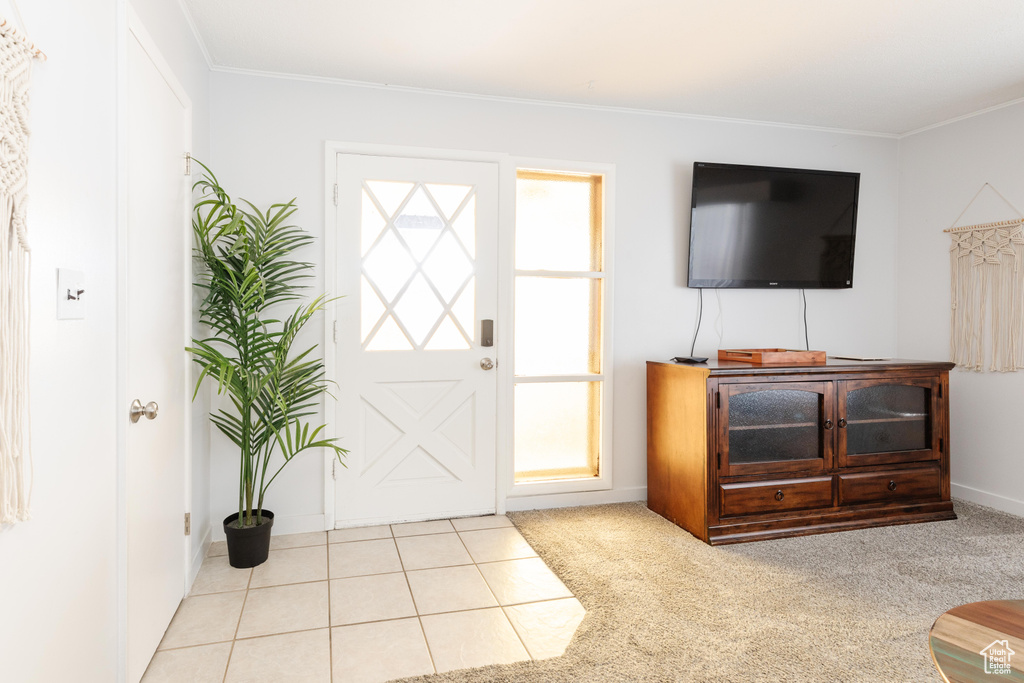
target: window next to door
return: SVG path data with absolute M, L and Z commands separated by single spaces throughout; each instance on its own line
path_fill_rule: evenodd
M 603 345 L 607 280 L 604 247 L 604 175 L 518 169 L 516 190 L 514 313 L 514 466 L 516 484 L 550 481 L 599 480 L 606 465 L 602 450 L 603 393 L 607 379 Z

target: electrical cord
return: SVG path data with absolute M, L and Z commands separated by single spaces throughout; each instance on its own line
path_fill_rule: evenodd
M 807 307 L 806 294 L 804 289 L 801 289 L 801 292 L 803 304 L 803 323 L 805 335 L 805 349 L 809 351 L 809 340 L 807 322 Z
M 717 333 L 718 341 L 718 347 L 721 348 L 724 334 L 723 311 L 720 294 L 721 290 L 720 288 L 714 288 L 717 308 L 717 315 L 715 320 L 713 329 Z
M 698 313 L 696 327 L 691 345 L 690 356 L 692 357 L 694 353 L 696 340 L 699 333 L 702 317 L 702 288 L 698 288 L 699 300 Z
M 697 339 L 702 321 L 703 303 L 703 288 L 698 288 L 698 310 L 696 326 L 692 340 L 690 352 L 690 356 L 693 356 Z M 805 349 L 810 351 L 809 340 L 809 335 L 807 317 L 807 310 L 806 291 L 801 288 L 802 310 L 803 324 L 805 340 Z

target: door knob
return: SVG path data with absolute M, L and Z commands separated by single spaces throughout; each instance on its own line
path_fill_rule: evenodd
M 484 358 L 480 360 L 480 365 L 483 370 L 491 370 L 494 366 L 494 361 L 490 358 Z
M 156 418 L 158 414 L 159 407 L 157 403 L 151 401 L 144 406 L 139 399 L 135 399 L 132 403 L 130 409 L 130 419 L 132 423 L 137 423 L 142 416 L 144 416 L 151 421 Z

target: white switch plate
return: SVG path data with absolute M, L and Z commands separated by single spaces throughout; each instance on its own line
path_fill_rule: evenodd
M 85 292 L 86 288 L 84 275 L 81 271 L 59 268 L 57 272 L 57 319 L 84 319 L 86 315 Z

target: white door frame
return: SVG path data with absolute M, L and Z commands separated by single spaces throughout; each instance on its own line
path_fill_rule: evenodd
M 612 362 L 613 329 L 612 325 L 615 194 L 614 190 L 615 164 L 517 157 L 504 153 L 326 141 L 324 162 L 324 217 L 325 288 L 330 296 L 358 296 L 358 292 L 339 292 L 337 288 L 337 208 L 334 195 L 337 176 L 337 154 L 345 154 L 497 163 L 499 168 L 497 269 L 498 307 L 497 327 L 504 340 L 496 346 L 497 374 L 495 468 L 495 508 L 497 514 L 505 514 L 508 499 L 541 495 L 575 494 L 612 489 L 613 485 L 612 430 Z M 514 486 L 513 433 L 513 360 L 514 306 L 515 193 L 517 168 L 536 168 L 557 171 L 603 174 L 605 181 L 604 229 L 606 286 L 604 300 L 604 332 L 602 336 L 602 354 L 606 366 L 602 404 L 602 468 L 599 478 L 582 481 L 553 481 Z M 324 339 L 326 378 L 340 383 L 335 353 L 334 329 L 338 318 L 336 303 L 331 301 L 325 312 Z M 327 453 L 324 458 L 324 504 L 325 524 L 328 529 L 335 528 L 335 458 Z M 337 435 L 336 400 L 328 394 L 325 398 L 325 421 L 333 435 Z
M 127 249 L 128 245 L 128 59 L 129 41 L 137 39 L 173 93 L 182 104 L 186 114 L 187 149 L 191 151 L 192 129 L 192 103 L 186 91 L 162 55 L 134 9 L 127 0 L 118 0 L 117 89 L 117 192 L 116 353 L 116 393 L 114 417 L 116 426 L 117 526 L 117 549 L 118 681 L 127 680 L 128 549 L 127 462 L 128 407 L 130 400 L 128 392 L 128 277 Z M 185 316 L 182 349 L 191 344 L 192 273 L 191 268 L 191 193 L 185 193 L 182 230 L 185 247 L 183 260 L 184 286 L 182 293 Z M 191 511 L 192 426 L 191 421 L 191 362 L 183 353 L 185 384 L 185 404 L 183 408 L 185 458 L 183 514 Z M 185 535 L 182 527 L 185 583 L 182 587 L 182 595 L 186 595 L 191 578 L 191 536 Z
M 358 292 L 339 292 L 337 281 L 337 210 L 334 187 L 337 179 L 337 154 L 345 154 L 455 161 L 495 162 L 499 166 L 498 209 L 498 284 L 497 329 L 503 334 L 509 334 L 512 319 L 509 280 L 511 272 L 505 265 L 507 254 L 501 237 L 514 223 L 514 196 L 507 181 L 509 172 L 514 180 L 515 169 L 507 154 L 400 146 L 328 141 L 325 145 L 325 196 L 324 217 L 325 288 L 330 296 L 358 296 Z M 497 413 L 495 453 L 495 506 L 497 514 L 504 514 L 507 484 L 504 474 L 504 464 L 511 455 L 510 442 L 511 426 L 503 417 L 511 407 L 508 398 L 512 375 L 511 344 L 499 343 L 497 347 Z M 340 383 L 344 380 L 338 376 L 334 330 L 338 319 L 336 302 L 331 301 L 325 310 L 324 339 L 326 379 Z M 326 528 L 335 528 L 336 492 L 334 456 L 329 453 L 324 455 L 324 511 Z M 325 421 L 334 437 L 338 427 L 336 419 L 337 401 L 329 393 L 325 398 Z

